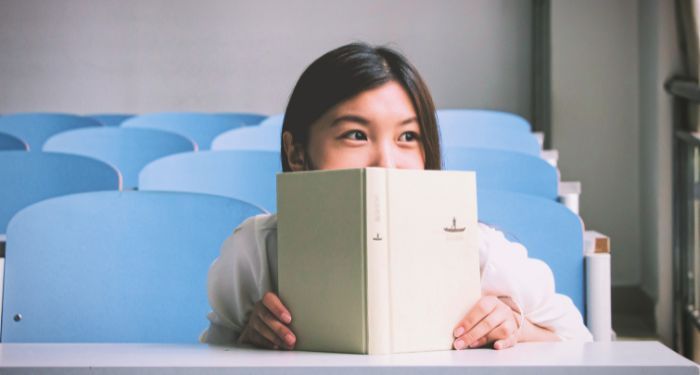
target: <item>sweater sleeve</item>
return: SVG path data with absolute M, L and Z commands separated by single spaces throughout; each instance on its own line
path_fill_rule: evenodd
M 526 319 L 534 324 L 554 332 L 561 340 L 569 340 L 592 341 L 592 336 L 584 324 L 582 316 L 569 297 L 555 292 L 555 286 L 553 274 L 547 264 L 537 259 L 529 258 L 525 247 L 519 243 L 508 241 L 502 232 L 480 223 L 481 231 L 480 250 L 482 278 L 482 291 L 484 295 L 510 296 L 519 306 Z
M 233 345 L 243 329 L 253 308 L 254 304 L 261 300 L 264 294 L 272 289 L 273 280 L 270 275 L 270 269 L 262 228 L 269 215 L 260 215 L 246 219 L 226 240 L 221 247 L 220 256 L 211 264 L 208 276 L 208 298 L 212 311 L 207 315 L 211 326 L 200 336 L 200 341 L 212 344 L 223 345 Z

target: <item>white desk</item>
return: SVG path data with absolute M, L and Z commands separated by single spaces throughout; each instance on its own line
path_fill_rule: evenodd
M 203 345 L 118 344 L 0 344 L 0 374 L 186 374 L 300 374 L 304 373 L 323 374 L 331 373 L 350 374 L 562 374 L 570 375 L 583 374 L 699 374 L 698 367 L 692 362 L 678 355 L 658 342 L 610 342 L 606 343 L 538 343 L 520 344 L 508 350 L 498 351 L 487 349 L 376 356 L 299 352 L 285 352 L 235 348 L 210 347 Z

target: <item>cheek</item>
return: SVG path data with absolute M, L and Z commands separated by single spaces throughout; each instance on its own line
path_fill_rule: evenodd
M 397 158 L 397 168 L 402 169 L 425 169 L 425 159 L 423 153 L 419 150 L 413 150 L 401 152 Z

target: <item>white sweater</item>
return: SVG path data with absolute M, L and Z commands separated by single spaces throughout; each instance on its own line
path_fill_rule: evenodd
M 209 313 L 210 327 L 199 339 L 203 342 L 224 345 L 233 345 L 246 323 L 254 305 L 269 291 L 277 292 L 277 215 L 262 214 L 245 220 L 222 245 L 220 257 L 212 263 L 208 277 L 208 298 L 213 311 Z M 583 323 L 581 315 L 569 297 L 555 293 L 553 274 L 549 267 L 540 260 L 528 258 L 526 249 L 521 244 L 508 241 L 503 233 L 484 224 L 479 224 L 480 238 L 479 248 L 482 295 L 510 296 L 530 322 L 550 330 L 563 340 L 592 341 L 592 336 Z

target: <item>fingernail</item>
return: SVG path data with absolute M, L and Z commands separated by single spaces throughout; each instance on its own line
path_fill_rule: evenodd
M 463 340 L 459 339 L 455 341 L 454 344 L 455 349 L 459 350 L 463 349 L 465 345 Z
M 287 313 L 282 313 L 281 317 L 284 322 L 288 324 L 289 323 L 291 322 L 291 316 Z
M 469 344 L 469 348 L 471 348 L 478 347 L 479 345 L 479 340 L 475 341 Z
M 284 339 L 285 339 L 285 342 L 290 346 L 294 344 L 295 340 L 294 336 L 290 335 L 292 334 L 287 334 Z
M 498 350 L 499 349 L 501 349 L 503 345 L 501 344 L 503 343 L 498 342 L 494 344 L 494 348 Z
M 454 337 L 458 337 L 462 335 L 464 333 L 464 329 L 463 327 L 459 327 L 453 332 Z

